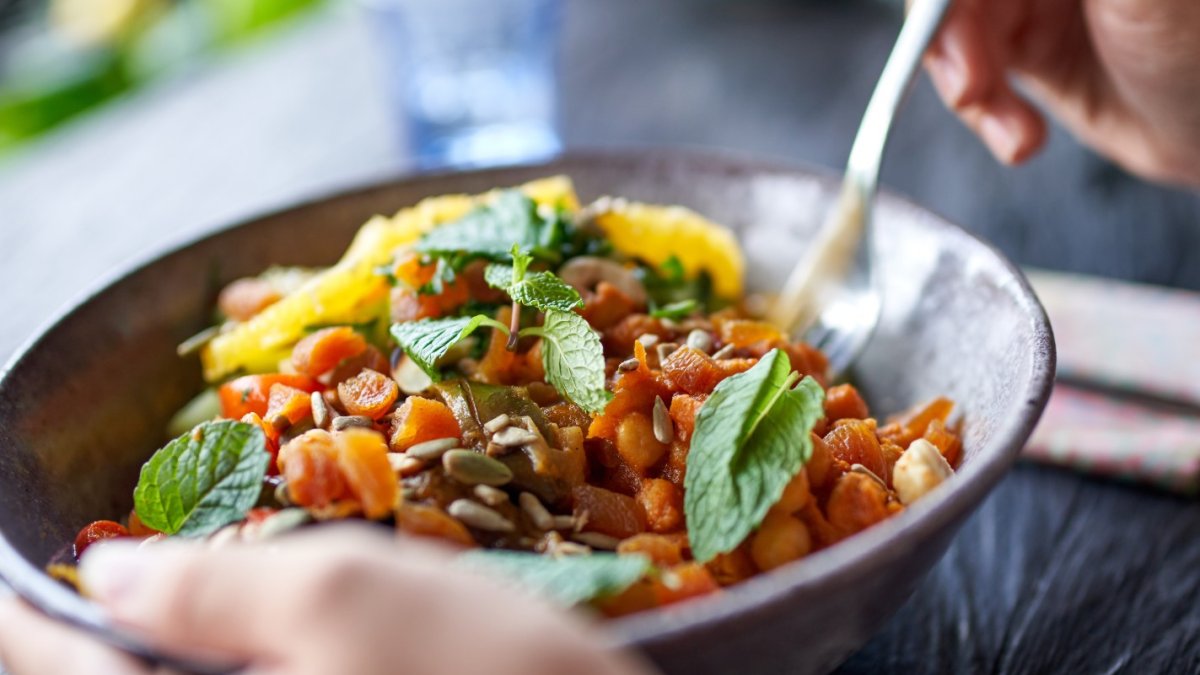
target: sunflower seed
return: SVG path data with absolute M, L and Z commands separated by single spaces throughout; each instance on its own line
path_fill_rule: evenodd
M 417 458 L 408 456 L 403 453 L 388 453 L 388 459 L 393 471 L 403 477 L 408 477 L 419 473 L 426 468 L 426 461 Z
M 569 556 L 576 555 L 588 555 L 592 553 L 592 549 L 586 545 L 582 545 L 575 542 L 565 541 L 552 547 L 551 554 L 555 557 Z
M 447 451 L 453 449 L 459 445 L 459 439 L 448 437 L 428 441 L 416 444 L 408 448 L 406 452 L 407 456 L 423 460 L 435 460 L 439 458 Z
M 211 341 L 221 333 L 221 326 L 211 326 L 188 338 L 177 347 L 177 355 L 181 357 L 189 356 L 198 352 Z
M 288 484 L 284 481 L 276 485 L 274 492 L 275 501 L 282 506 L 290 506 L 291 502 L 289 496 Z
M 863 474 L 873 479 L 887 490 L 888 487 L 885 481 L 873 471 L 867 467 L 859 463 L 855 463 L 851 465 L 850 470 L 854 472 Z
M 280 535 L 297 528 L 311 520 L 306 510 L 299 508 L 289 508 L 277 512 L 264 520 L 254 533 L 252 539 L 261 540 Z
M 279 445 L 281 447 L 289 442 L 315 428 L 311 418 L 307 417 L 297 423 L 292 425 L 284 432 L 279 436 Z
M 620 363 L 616 369 L 620 372 L 628 372 L 639 369 L 640 363 L 637 358 L 630 358 Z
M 515 525 L 498 512 L 488 507 L 467 499 L 458 499 L 451 503 L 446 510 L 448 514 L 464 523 L 466 525 L 481 530 L 496 532 L 515 532 Z
M 277 432 L 282 432 L 288 429 L 292 424 L 291 420 L 284 413 L 278 413 L 270 417 L 268 421 Z
M 321 392 L 313 392 L 311 395 L 311 401 L 312 417 L 315 427 L 320 428 L 327 428 L 330 422 L 330 412 L 329 407 Z
M 636 339 L 646 348 L 650 348 L 654 346 L 658 343 L 660 338 L 656 335 L 648 333 L 640 336 Z
M 577 526 L 578 522 L 574 516 L 566 515 L 557 515 L 553 517 L 553 529 L 558 530 L 574 530 Z
M 493 435 L 492 442 L 505 447 L 517 447 L 538 441 L 538 436 L 527 430 L 519 427 L 510 426 Z
M 498 460 L 470 450 L 457 449 L 449 451 L 442 455 L 442 463 L 447 475 L 461 483 L 468 485 L 483 484 L 493 486 L 505 485 L 513 479 L 513 473 L 507 466 Z
M 700 351 L 707 353 L 711 351 L 713 345 L 712 336 L 706 331 L 699 329 L 695 329 L 690 331 L 687 337 L 687 346 Z
M 580 532 L 572 535 L 573 540 L 595 549 L 608 550 L 615 550 L 620 542 L 617 538 L 597 532 Z
M 537 528 L 544 531 L 553 529 L 555 523 L 553 515 L 549 512 L 536 496 L 528 492 L 522 492 L 519 496 L 518 500 L 522 510 L 526 513 Z
M 680 347 L 677 343 L 664 343 L 657 345 L 656 352 L 660 365 L 673 353 Z
M 485 430 L 489 433 L 494 434 L 508 427 L 512 421 L 508 414 L 501 414 L 491 420 L 484 425 Z
M 334 431 L 342 431 L 349 428 L 356 427 L 370 429 L 374 427 L 373 420 L 365 416 L 346 415 L 348 416 L 338 416 L 333 418 L 331 425 Z
M 504 491 L 488 485 L 480 484 L 474 487 L 473 492 L 478 499 L 489 506 L 496 506 L 508 502 L 509 498 L 508 494 Z
M 674 427 L 666 405 L 661 396 L 656 396 L 653 411 L 653 432 L 655 437 L 660 443 L 667 444 L 671 443 L 674 437 Z
M 735 347 L 731 344 L 727 344 L 712 355 L 713 360 L 719 360 L 727 358 L 733 354 Z

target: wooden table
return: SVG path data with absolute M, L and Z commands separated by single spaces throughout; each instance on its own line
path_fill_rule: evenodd
M 405 161 L 388 106 L 384 68 L 372 50 L 372 35 L 351 10 L 343 7 L 285 30 L 275 38 L 117 104 L 0 164 L 0 357 L 5 357 L 61 304 L 127 264 L 235 218 L 403 169 Z M 1200 509 L 1191 501 L 1049 469 L 1021 465 L 1008 477 L 966 526 L 947 555 L 907 605 L 869 645 L 845 664 L 845 672 L 1120 672 L 1196 672 L 1200 667 Z M 692 0 L 570 0 L 563 66 L 564 126 L 568 145 L 697 144 L 837 167 L 843 162 L 863 105 L 898 22 L 895 8 L 876 2 L 720 2 Z M 1139 183 L 1054 130 L 1048 151 L 1025 168 L 1002 170 L 939 105 L 923 82 L 898 125 L 884 172 L 885 182 L 976 231 L 1021 263 L 1200 289 L 1200 198 Z

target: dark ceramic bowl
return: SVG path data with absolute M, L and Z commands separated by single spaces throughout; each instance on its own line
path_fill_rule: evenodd
M 685 204 L 737 230 L 748 252 L 750 285 L 775 289 L 802 250 L 838 185 L 830 175 L 705 154 L 653 151 L 624 154 L 582 154 L 541 165 L 404 179 L 307 204 L 219 232 L 139 267 L 74 306 L 16 356 L 0 378 L 0 573 L 18 592 L 55 616 L 109 632 L 111 640 L 137 648 L 111 630 L 100 610 L 51 581 L 39 569 L 81 526 L 98 517 L 127 513 L 139 466 L 162 443 L 166 419 L 202 387 L 198 362 L 178 359 L 174 346 L 206 325 L 219 286 L 272 264 L 319 265 L 334 262 L 364 220 L 438 193 L 481 191 L 555 173 L 570 174 L 584 200 L 608 193 L 651 202 Z M 1044 407 L 1054 374 L 1054 344 L 1044 312 L 1020 272 L 989 246 L 919 206 L 885 193 L 876 205 L 886 295 L 882 323 L 853 375 L 880 416 L 941 394 L 954 398 L 963 417 L 965 460 L 954 479 L 903 513 L 847 541 L 714 597 L 613 622 L 608 627 L 618 642 L 641 650 L 669 673 L 822 672 L 832 668 L 867 640 L 904 601 L 945 550 L 958 527 L 1010 467 Z

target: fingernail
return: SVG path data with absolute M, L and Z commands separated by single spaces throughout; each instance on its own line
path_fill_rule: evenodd
M 1002 161 L 1006 163 L 1013 163 L 1018 148 L 1019 140 L 1016 130 L 1006 123 L 1004 119 L 995 115 L 989 114 L 983 116 L 979 122 L 979 132 L 985 142 L 995 155 Z
M 956 105 L 965 92 L 965 74 L 956 61 L 939 54 L 930 58 L 929 63 L 931 76 L 947 100 L 950 105 Z
M 130 597 L 147 568 L 147 557 L 153 554 L 147 550 L 139 550 L 136 542 L 110 541 L 95 544 L 88 548 L 80 562 L 79 569 L 81 584 L 87 595 L 103 604 L 111 606 L 118 605 Z

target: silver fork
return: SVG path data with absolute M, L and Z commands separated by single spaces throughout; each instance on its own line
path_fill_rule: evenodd
M 882 295 L 875 268 L 875 241 L 872 215 L 880 167 L 892 121 L 903 102 L 925 52 L 953 0 L 916 0 L 912 5 L 867 106 L 850 153 L 839 197 L 818 235 L 791 274 L 771 311 L 771 320 L 790 331 L 803 330 L 803 340 L 824 352 L 829 360 L 829 376 L 833 381 L 841 377 L 867 344 L 880 318 Z

